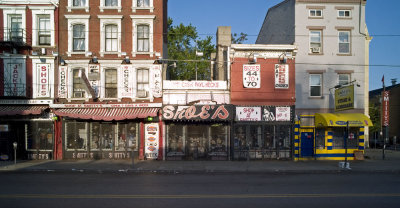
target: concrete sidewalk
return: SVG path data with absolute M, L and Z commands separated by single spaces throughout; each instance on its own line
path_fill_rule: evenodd
M 148 173 L 157 174 L 198 173 L 325 173 L 340 172 L 344 171 L 349 172 L 373 172 L 400 173 L 400 151 L 386 151 L 386 158 L 382 161 L 382 150 L 368 149 L 365 153 L 365 161 L 350 161 L 350 169 L 344 169 L 339 167 L 339 161 L 318 161 L 314 160 L 308 161 L 280 161 L 276 160 L 266 161 L 148 161 L 136 161 L 133 165 L 131 160 L 73 160 L 51 161 L 41 161 L 37 160 L 25 161 L 17 161 L 16 165 L 11 161 L 4 161 L 0 162 L 0 172 L 89 172 L 102 173 L 106 172 L 117 173 Z

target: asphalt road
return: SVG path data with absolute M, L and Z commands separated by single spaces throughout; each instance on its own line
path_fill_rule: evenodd
M 298 208 L 307 207 L 394 207 L 400 207 L 400 179 L 399 174 L 344 173 L 324 174 L 197 174 L 156 175 L 148 174 L 143 175 L 120 173 L 52 173 L 41 172 L 35 173 L 0 173 L 0 207 L 4 208 L 25 207 L 33 208 L 38 207 L 74 208 L 79 207 L 149 207 L 184 208 L 205 207 L 294 207 Z

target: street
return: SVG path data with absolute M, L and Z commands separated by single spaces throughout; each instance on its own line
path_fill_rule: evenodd
M 398 174 L 382 173 L 353 173 L 299 174 L 180 174 L 140 174 L 118 173 L 70 173 L 40 172 L 34 173 L 22 172 L 10 173 L 1 173 L 0 203 L 2 208 L 15 207 L 80 207 L 190 207 L 307 207 L 313 206 L 334 207 L 398 207 L 400 202 L 400 179 Z

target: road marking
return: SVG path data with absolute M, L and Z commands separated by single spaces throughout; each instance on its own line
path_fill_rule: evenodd
M 80 195 L 58 194 L 1 194 L 0 198 L 9 198 L 7 199 L 16 198 L 20 198 L 61 199 L 229 199 L 233 198 L 235 199 L 258 198 L 329 198 L 352 197 L 400 197 L 400 193 L 383 193 L 379 194 L 365 193 L 359 193 L 357 194 L 242 194 L 220 195 L 205 195 L 201 194 L 189 195 L 106 195 L 102 194 L 98 195 L 90 195 L 84 194 Z

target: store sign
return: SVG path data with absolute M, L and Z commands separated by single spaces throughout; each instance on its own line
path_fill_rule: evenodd
M 199 90 L 223 90 L 227 89 L 227 82 L 225 81 L 172 81 L 164 80 L 163 83 L 163 89 L 166 90 L 180 90 L 184 89 Z
M 89 67 L 89 72 L 88 77 L 89 83 L 94 92 L 94 96 L 97 97 L 99 97 L 100 91 L 100 65 L 96 64 L 90 64 Z
M 290 107 L 276 107 L 276 121 L 290 121 L 291 119 L 291 112 Z
M 232 105 L 198 105 L 186 106 L 168 105 L 163 107 L 162 114 L 164 120 L 217 120 L 221 121 L 228 120 L 233 120 Z
M 49 78 L 50 68 L 50 64 L 37 64 L 37 70 L 36 68 L 37 74 L 37 93 L 36 97 L 40 98 L 43 97 L 50 97 Z
M 50 104 L 50 107 L 53 108 L 129 108 L 142 107 L 157 108 L 162 106 L 162 104 L 160 103 L 137 103 L 133 104 Z
M 243 65 L 243 84 L 244 88 L 260 88 L 261 79 L 260 78 L 261 69 L 260 65 Z
M 159 139 L 159 127 L 157 123 L 153 123 L 149 124 L 146 124 L 145 127 L 145 157 L 148 159 L 156 159 L 158 158 L 159 146 L 158 137 Z
M 286 64 L 275 64 L 275 88 L 286 89 L 290 88 L 289 87 L 289 66 Z
M 151 75 L 153 82 L 151 83 L 152 85 L 151 90 L 152 88 L 152 93 L 154 97 L 158 98 L 162 97 L 162 76 L 161 65 L 154 65 L 151 71 Z
M 122 97 L 126 97 L 130 98 L 134 96 L 133 83 L 134 80 L 133 73 L 132 65 L 121 65 L 121 69 L 120 78 L 121 82 L 120 83 L 120 89 L 122 89 L 120 96 Z
M 40 100 L 34 99 L 30 99 L 28 100 L 0 100 L 0 104 L 17 105 L 27 105 L 44 104 L 52 104 L 53 102 L 53 100 Z
M 382 94 L 383 101 L 382 102 L 382 113 L 383 117 L 382 118 L 382 122 L 383 126 L 389 126 L 389 91 L 383 91 Z
M 68 67 L 64 66 L 60 66 L 59 69 L 59 78 L 58 97 L 61 98 L 67 98 L 68 86 L 67 88 L 68 72 Z
M 354 109 L 354 85 L 349 85 L 351 86 L 342 87 L 338 89 L 335 90 L 335 111 L 339 111 L 351 109 Z
M 5 65 L 4 74 L 4 96 L 26 96 L 26 75 L 25 68 L 22 63 L 12 63 L 6 64 L 5 62 L 4 67 Z
M 261 121 L 261 107 L 236 107 L 236 120 L 239 121 Z

